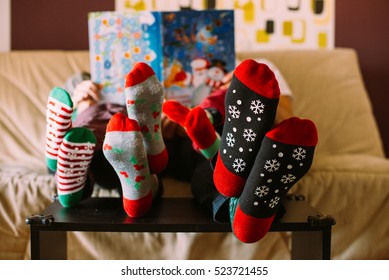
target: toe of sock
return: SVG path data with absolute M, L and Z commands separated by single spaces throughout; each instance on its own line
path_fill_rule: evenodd
M 121 113 L 116 113 L 110 120 L 107 125 L 106 130 L 106 132 L 117 131 L 141 131 L 141 129 L 137 121 L 130 119 L 125 115 Z
M 181 126 L 185 126 L 185 121 L 190 111 L 189 108 L 174 100 L 168 100 L 163 103 L 163 113 L 175 122 L 179 123 Z
M 131 70 L 126 76 L 125 83 L 125 87 L 130 87 L 139 84 L 143 82 L 155 74 L 154 70 L 147 64 L 143 62 L 137 62 Z
M 302 119 L 295 117 L 293 117 L 283 121 L 276 126 L 270 131 L 265 136 L 269 138 L 278 142 L 294 145 L 301 145 L 311 147 L 316 146 L 318 141 L 318 135 L 316 125 L 310 120 L 306 119 Z
M 274 99 L 279 98 L 280 92 L 278 82 L 272 70 L 265 64 L 259 63 L 252 59 L 246 59 L 238 65 L 234 71 L 234 76 L 240 80 L 244 84 L 253 91 L 268 98 Z
M 51 91 L 49 96 L 72 108 L 73 106 L 73 102 L 71 97 L 69 93 L 65 90 L 59 87 L 54 87 Z

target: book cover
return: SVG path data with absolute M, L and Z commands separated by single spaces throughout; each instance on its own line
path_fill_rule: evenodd
M 102 85 L 102 100 L 121 104 L 125 104 L 124 89 L 125 75 L 131 70 L 134 64 L 141 61 L 147 63 L 152 67 L 165 89 L 165 98 L 179 101 L 188 106 L 195 106 L 218 85 L 225 74 L 233 70 L 235 66 L 234 31 L 234 16 L 233 11 L 227 10 L 218 11 L 214 10 L 204 11 L 187 11 L 157 12 L 140 11 L 116 12 L 94 12 L 88 14 L 89 39 L 91 72 L 92 80 L 98 84 Z

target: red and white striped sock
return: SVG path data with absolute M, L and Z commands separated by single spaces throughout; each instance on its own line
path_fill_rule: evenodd
M 131 217 L 140 217 L 145 215 L 150 209 L 152 205 L 153 190 L 156 183 L 150 172 L 142 135 L 141 128 L 137 122 L 120 113 L 116 113 L 107 124 L 106 135 L 103 146 L 103 151 L 106 158 L 115 170 L 120 180 L 123 194 L 123 206 L 126 213 Z
M 66 134 L 60 146 L 58 153 L 57 170 L 56 174 L 58 197 L 62 206 L 67 207 L 71 207 L 78 204 L 83 197 L 84 189 L 87 178 L 87 171 L 92 159 L 96 142 L 96 138 L 92 131 L 86 128 L 78 127 L 69 130 Z
M 57 160 L 58 150 L 61 144 L 66 133 L 71 127 L 72 124 L 71 119 L 73 111 L 73 103 L 71 98 L 68 92 L 58 87 L 54 87 L 50 93 L 48 100 L 46 114 L 46 145 L 45 152 L 46 164 L 49 169 L 55 171 L 57 167 Z
M 168 156 L 161 131 L 161 117 L 162 105 L 164 98 L 164 94 L 163 87 L 150 66 L 146 63 L 138 62 L 126 76 L 125 89 L 128 117 L 131 119 L 136 120 L 140 126 L 143 137 L 151 173 L 159 173 L 165 169 L 168 161 Z

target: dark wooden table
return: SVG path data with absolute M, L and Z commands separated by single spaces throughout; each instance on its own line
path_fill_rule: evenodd
M 129 218 L 123 210 L 121 200 L 117 198 L 90 198 L 74 208 L 63 208 L 58 201 L 53 202 L 43 213 L 26 218 L 26 223 L 30 225 L 31 241 L 31 259 L 67 259 L 67 231 L 112 232 L 231 232 L 230 224 L 214 222 L 211 216 L 203 211 L 193 198 L 163 198 L 154 206 L 152 212 L 143 218 Z M 331 259 L 331 231 L 335 221 L 330 217 L 324 217 L 304 200 L 286 200 L 284 204 L 286 212 L 282 219 L 273 222 L 270 231 L 275 232 L 287 231 L 292 233 L 292 259 Z

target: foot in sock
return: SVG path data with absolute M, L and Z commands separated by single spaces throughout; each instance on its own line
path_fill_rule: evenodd
M 318 139 L 316 127 L 314 123 L 310 121 L 293 117 L 282 122 L 268 132 L 263 140 L 261 147 L 241 195 L 238 200 L 235 212 L 231 213 L 232 221 L 232 228 L 235 236 L 243 242 L 250 243 L 258 241 L 264 237 L 269 230 L 279 206 L 279 202 L 285 197 L 290 188 L 308 172 L 312 163 L 314 152 Z
M 46 143 L 45 154 L 46 164 L 49 169 L 55 172 L 57 167 L 57 162 L 58 150 L 67 131 L 71 128 L 72 124 L 71 119 L 73 111 L 73 103 L 69 93 L 58 87 L 56 87 L 51 90 L 48 100 L 46 114 Z
M 153 190 L 155 185 L 155 179 L 151 176 L 150 172 L 142 135 L 141 128 L 137 122 L 120 113 L 116 113 L 107 124 L 106 135 L 103 146 L 103 152 L 105 156 L 115 170 L 120 180 L 123 194 L 123 206 L 126 213 L 131 217 L 140 217 L 145 215 L 150 210 L 152 203 Z
M 225 196 L 229 197 L 240 196 L 247 178 L 250 172 L 264 136 L 270 129 L 273 126 L 280 93 L 279 86 L 274 74 L 267 65 L 259 63 L 253 60 L 244 60 L 234 71 L 232 80 L 227 92 L 225 102 L 225 121 L 217 160 L 214 173 L 214 182 L 218 191 Z
M 220 138 L 209 119 L 205 110 L 201 107 L 197 107 L 190 109 L 184 106 L 178 102 L 173 100 L 168 100 L 163 105 L 163 111 L 165 115 L 185 128 L 188 136 L 192 141 L 199 151 L 206 159 L 210 160 L 217 152 L 219 148 L 220 142 Z
M 65 135 L 59 149 L 58 153 L 57 170 L 56 174 L 58 197 L 62 206 L 67 207 L 71 207 L 77 205 L 81 199 L 82 201 L 87 177 L 87 171 L 92 159 L 96 142 L 96 139 L 92 131 L 86 128 L 78 127 L 69 130 Z
M 145 63 L 139 62 L 133 68 L 126 76 L 125 89 L 128 117 L 137 121 L 141 128 L 150 168 L 151 173 L 159 173 L 167 166 L 168 157 L 161 131 L 161 113 L 164 96 L 163 88 L 151 67 Z

